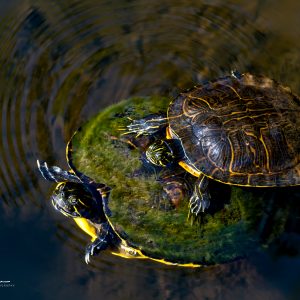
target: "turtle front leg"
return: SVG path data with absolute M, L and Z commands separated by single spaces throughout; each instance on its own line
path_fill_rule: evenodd
M 125 131 L 122 135 L 131 134 L 136 134 L 136 138 L 142 135 L 152 135 L 157 133 L 165 127 L 167 126 L 168 122 L 168 120 L 166 116 L 160 115 L 154 115 L 156 116 L 151 116 L 151 118 L 144 118 L 135 120 L 131 120 L 131 123 L 124 128 L 120 128 L 120 130 L 124 130 Z
M 55 166 L 48 166 L 47 162 L 37 160 L 37 165 L 39 170 L 41 174 L 46 180 L 58 183 L 68 181 L 68 182 L 81 183 L 81 181 L 78 177 L 77 175 L 71 173 L 71 172 L 63 170 L 59 167 Z
M 190 214 L 196 216 L 194 217 L 199 217 L 200 212 L 203 212 L 209 207 L 210 203 L 210 195 L 207 188 L 208 186 L 209 179 L 203 174 L 201 174 L 197 180 L 194 186 L 194 191 L 190 199 L 189 205 L 190 209 Z
M 111 244 L 111 239 L 112 241 L 111 235 L 113 234 L 110 226 L 108 222 L 101 224 L 101 231 L 97 238 L 89 245 L 87 246 L 85 254 L 85 262 L 88 264 L 90 261 L 90 257 L 98 254 L 102 251 L 107 249 Z

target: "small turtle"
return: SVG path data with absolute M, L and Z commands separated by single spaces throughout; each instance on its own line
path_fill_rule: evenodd
M 231 76 L 224 77 L 192 89 L 182 93 L 169 104 L 167 117 L 147 118 L 134 120 L 128 125 L 126 134 L 147 135 L 152 136 L 159 130 L 166 128 L 165 138 L 155 140 L 146 151 L 147 160 L 155 165 L 166 166 L 173 162 L 177 163 L 188 172 L 198 178 L 194 187 L 194 192 L 190 199 L 190 212 L 196 217 L 207 209 L 210 203 L 210 196 L 208 185 L 210 179 L 231 185 L 254 187 L 279 187 L 300 185 L 300 99 L 287 88 L 266 77 L 232 72 Z
M 71 171 L 66 171 L 56 166 L 49 167 L 47 163 L 37 160 L 38 169 L 44 178 L 49 181 L 58 183 L 51 197 L 51 201 L 56 210 L 68 217 L 73 218 L 76 223 L 82 230 L 90 235 L 92 239 L 92 243 L 87 246 L 85 254 L 85 261 L 88 265 L 91 256 L 97 255 L 101 251 L 111 248 L 114 254 L 128 258 L 150 258 L 136 247 L 129 245 L 121 235 L 126 233 L 119 231 L 112 226 L 109 220 L 111 212 L 108 206 L 108 200 L 111 188 L 102 183 L 97 183 L 89 177 L 77 170 L 72 161 L 72 138 L 67 145 L 67 161 Z M 189 190 L 189 185 L 185 178 L 181 173 L 171 173 L 167 171 L 162 174 L 160 178 L 161 184 L 165 194 L 161 200 L 166 200 L 169 204 L 167 209 L 170 209 L 170 205 L 177 207 Z M 144 139 L 134 141 L 126 140 L 130 145 L 140 149 L 142 151 L 145 143 Z M 144 168 L 148 173 L 147 164 Z
M 88 264 L 90 255 L 94 255 L 96 251 L 98 252 L 105 249 L 116 242 L 117 237 L 114 233 L 109 224 L 106 216 L 110 216 L 111 213 L 108 207 L 108 199 L 110 191 L 110 188 L 104 184 L 95 182 L 90 178 L 80 172 L 69 162 L 70 167 L 70 171 L 65 171 L 56 166 L 48 167 L 47 163 L 37 160 L 38 169 L 44 178 L 49 181 L 58 183 L 51 197 L 51 201 L 55 209 L 57 210 L 66 216 L 74 219 L 78 226 L 92 237 L 92 243 L 87 247 L 86 252 L 85 259 Z

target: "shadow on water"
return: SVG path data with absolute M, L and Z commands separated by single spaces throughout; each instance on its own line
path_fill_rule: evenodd
M 298 17 L 299 5 L 297 1 L 244 1 L 150 1 L 48 1 L 16 1 L 10 2 L 0 1 L 0 94 L 1 116 L 0 164 L 1 259 L 0 280 L 10 280 L 16 284 L 14 288 L 0 288 L 0 294 L 5 293 L 24 299 L 62 299 L 66 297 L 74 299 L 94 299 L 97 295 L 107 299 L 285 299 L 298 299 L 300 294 L 299 286 L 299 206 L 296 201 L 300 199 L 299 192 L 295 193 L 295 201 L 286 201 L 285 191 L 272 191 L 274 206 L 262 208 L 265 215 L 265 239 L 271 239 L 269 226 L 284 218 L 284 229 L 279 221 L 277 227 L 285 232 L 272 245 L 271 250 L 248 259 L 199 270 L 193 270 L 168 267 L 145 261 L 128 261 L 106 254 L 94 260 L 91 266 L 85 266 L 82 257 L 87 238 L 77 230 L 74 224 L 53 212 L 48 201 L 52 189 L 40 177 L 36 169 L 36 159 L 39 158 L 66 168 L 64 153 L 66 142 L 79 126 L 105 107 L 128 97 L 153 95 L 174 96 L 181 90 L 202 82 L 228 73 L 232 69 L 267 75 L 291 87 L 294 92 L 300 93 L 299 84 L 300 54 Z

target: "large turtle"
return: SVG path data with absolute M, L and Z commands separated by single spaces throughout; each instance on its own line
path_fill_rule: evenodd
M 224 77 L 182 93 L 170 103 L 166 119 L 160 116 L 156 118 L 135 120 L 127 126 L 128 132 L 138 135 L 152 135 L 162 127 L 166 127 L 166 137 L 155 141 L 146 151 L 146 155 L 149 161 L 156 165 L 165 166 L 175 161 L 187 171 L 198 178 L 193 194 L 190 199 L 191 213 L 197 216 L 209 206 L 210 198 L 208 187 L 209 178 L 226 184 L 253 187 L 279 187 L 300 185 L 300 99 L 287 88 L 266 77 L 232 72 L 231 76 Z

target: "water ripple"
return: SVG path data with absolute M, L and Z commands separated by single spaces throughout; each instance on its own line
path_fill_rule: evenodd
M 132 96 L 144 96 L 156 94 L 173 96 L 179 91 L 211 78 L 227 74 L 232 69 L 266 74 L 286 83 L 299 93 L 299 43 L 265 25 L 262 1 L 253 2 L 244 8 L 235 1 L 197 1 L 166 1 L 162 3 L 158 1 L 52 1 L 38 1 L 29 7 L 24 3 L 12 10 L 11 14 L 0 22 L 0 89 L 1 123 L 0 160 L 0 194 L 2 206 L 8 219 L 17 208 L 29 216 L 35 206 L 37 215 L 48 204 L 47 199 L 50 193 L 49 185 L 42 180 L 37 172 L 35 159 L 39 158 L 66 168 L 64 149 L 66 143 L 76 128 L 106 106 Z M 72 248 L 76 253 L 81 251 L 87 239 L 79 238 L 75 227 L 63 228 L 64 217 L 58 217 L 58 235 L 67 236 Z M 96 269 L 110 270 L 115 258 L 107 257 L 95 261 Z

